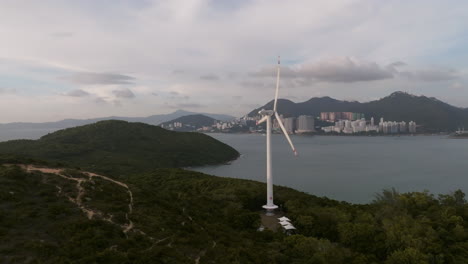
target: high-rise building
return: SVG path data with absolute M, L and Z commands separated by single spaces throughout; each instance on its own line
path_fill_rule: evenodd
M 327 112 L 321 112 L 320 114 L 321 120 L 325 121 L 329 120 L 329 113 Z
M 320 115 L 320 119 L 323 120 L 333 121 L 342 120 L 359 120 L 363 118 L 364 118 L 364 114 L 360 113 L 346 112 L 321 112 Z
M 277 119 L 275 118 L 273 121 L 272 127 L 274 131 L 275 130 L 280 129 L 280 127 Z M 283 120 L 282 116 L 280 116 L 282 120 Z
M 283 120 L 285 128 L 288 134 L 293 134 L 294 132 L 294 128 L 295 130 L 294 124 L 295 118 L 291 117 L 287 118 L 284 118 Z
M 391 133 L 398 133 L 399 124 L 395 121 L 394 120 L 391 124 Z
M 416 133 L 416 123 L 412 121 L 410 121 L 408 125 L 409 134 L 410 133 Z
M 401 133 L 405 133 L 407 132 L 407 128 L 406 123 L 407 122 L 403 121 L 399 123 L 399 132 Z
M 300 133 L 314 132 L 315 131 L 314 126 L 314 117 L 310 116 L 302 115 L 298 117 L 297 121 L 297 132 Z

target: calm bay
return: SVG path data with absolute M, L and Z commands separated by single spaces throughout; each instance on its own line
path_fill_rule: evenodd
M 376 137 L 356 136 L 292 136 L 293 141 L 299 153 L 299 157 L 295 157 L 283 136 L 276 134 L 272 136 L 274 184 L 289 187 L 312 194 L 355 203 L 366 203 L 372 201 L 376 193 L 382 190 L 394 187 L 398 192 L 419 191 L 427 190 L 434 194 L 447 193 L 458 189 L 468 193 L 468 139 L 451 139 L 446 136 L 380 136 Z M 247 179 L 265 182 L 265 143 L 266 137 L 260 134 L 208 134 L 211 136 L 235 148 L 241 153 L 241 157 L 230 164 L 224 165 L 199 167 L 190 169 L 217 176 Z

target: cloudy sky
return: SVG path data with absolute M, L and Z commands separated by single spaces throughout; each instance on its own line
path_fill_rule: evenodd
M 272 99 L 274 92 L 274 69 L 278 54 L 282 59 L 282 78 L 280 96 L 298 102 L 317 96 L 330 96 L 338 99 L 367 101 L 377 99 L 399 90 L 436 97 L 457 106 L 468 108 L 468 1 L 448 0 L 380 1 L 370 0 L 316 1 L 302 0 L 169 0 L 165 1 L 135 0 L 68 0 L 0 0 L 0 122 L 29 121 L 37 122 L 58 120 L 66 118 L 85 118 L 115 115 L 124 116 L 144 116 L 171 112 L 180 109 L 202 112 L 214 112 L 240 116 Z

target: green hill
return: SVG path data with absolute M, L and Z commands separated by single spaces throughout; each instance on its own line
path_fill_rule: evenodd
M 215 177 L 179 169 L 159 169 L 149 173 L 135 174 L 120 185 L 105 177 L 90 176 L 82 172 L 71 170 L 56 171 L 45 168 L 45 172 L 27 171 L 19 167 L 0 165 L 0 263 L 262 263 L 344 263 L 381 263 L 390 264 L 413 263 L 468 263 L 468 206 L 461 191 L 436 197 L 428 193 L 414 193 L 400 194 L 393 191 L 387 191 L 378 196 L 374 203 L 367 205 L 353 205 L 305 194 L 288 188 L 275 186 L 276 202 L 282 205 L 287 215 L 298 229 L 298 235 L 287 236 L 280 232 L 256 231 L 259 224 L 259 209 L 264 202 L 265 184 L 246 180 Z M 88 211 L 95 212 L 90 218 Z
M 378 100 L 362 103 L 354 101 L 341 101 L 329 97 L 313 98 L 305 102 L 295 103 L 289 100 L 282 99 L 278 100 L 278 113 L 288 116 L 310 115 L 315 116 L 319 116 L 321 112 L 353 112 L 364 113 L 367 119 L 373 117 L 378 121 L 382 116 L 385 120 L 398 121 L 415 121 L 421 127 L 420 131 L 431 132 L 450 131 L 454 131 L 459 127 L 468 126 L 468 110 L 450 105 L 434 98 L 423 96 L 417 96 L 402 92 L 395 92 L 388 96 Z M 249 115 L 254 116 L 262 109 L 272 109 L 273 105 L 272 101 L 263 106 L 250 112 Z
M 198 133 L 186 133 L 169 131 L 156 126 L 139 123 L 130 123 L 123 121 L 110 120 L 83 126 L 61 130 L 44 136 L 38 140 L 17 140 L 0 143 L 0 154 L 12 154 L 57 162 L 80 167 L 93 171 L 105 172 L 111 172 L 119 174 L 140 172 L 163 167 L 184 167 L 223 163 L 237 158 L 239 154 L 235 149 L 206 135 Z

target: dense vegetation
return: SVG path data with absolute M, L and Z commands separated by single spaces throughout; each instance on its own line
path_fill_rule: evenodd
M 0 263 L 193 263 L 198 259 L 200 263 L 443 263 L 468 263 L 468 205 L 461 191 L 435 197 L 428 193 L 412 193 L 400 194 L 394 191 L 386 191 L 379 195 L 374 203 L 367 205 L 353 205 L 305 194 L 285 187 L 274 187 L 277 200 L 298 228 L 300 234 L 291 236 L 268 231 L 258 232 L 259 220 L 258 208 L 263 204 L 265 195 L 264 184 L 252 181 L 214 177 L 179 169 L 161 169 L 128 177 L 125 181 L 133 192 L 134 206 L 130 216 L 135 228 L 125 234 L 119 225 L 105 221 L 98 217 L 88 220 L 84 215 L 66 196 L 76 194 L 75 183 L 55 175 L 36 172 L 28 173 L 15 166 L 0 166 Z M 83 198 L 89 208 L 96 208 L 113 216 L 116 222 L 124 217 L 118 215 L 127 212 L 128 197 L 122 188 L 105 181 L 93 180 L 83 185 L 86 191 Z M 78 171 L 68 170 L 65 174 L 83 178 Z
M 168 131 L 162 128 L 141 123 L 130 123 L 123 121 L 110 120 L 112 121 L 103 121 L 93 124 L 62 130 L 44 136 L 38 140 L 17 140 L 0 143 L 0 154 L 12 154 L 58 162 L 91 170 L 106 173 L 112 171 L 114 175 L 146 171 L 156 168 L 167 167 L 181 167 L 223 163 L 237 158 L 239 154 L 235 149 L 206 135 L 198 133 L 185 133 Z
M 362 103 L 354 101 L 341 101 L 329 97 L 313 98 L 305 102 L 297 103 L 284 99 L 278 100 L 278 108 L 280 113 L 289 116 L 308 115 L 319 116 L 321 112 L 355 112 L 364 113 L 367 119 L 374 117 L 377 122 L 382 117 L 387 120 L 396 121 L 413 121 L 422 126 L 420 131 L 430 132 L 449 131 L 453 131 L 462 126 L 468 126 L 468 109 L 459 108 L 440 101 L 434 98 L 430 98 L 423 96 L 416 96 L 401 92 L 396 92 L 379 100 Z M 272 101 L 248 114 L 255 117 L 260 109 L 272 109 L 273 103 Z

